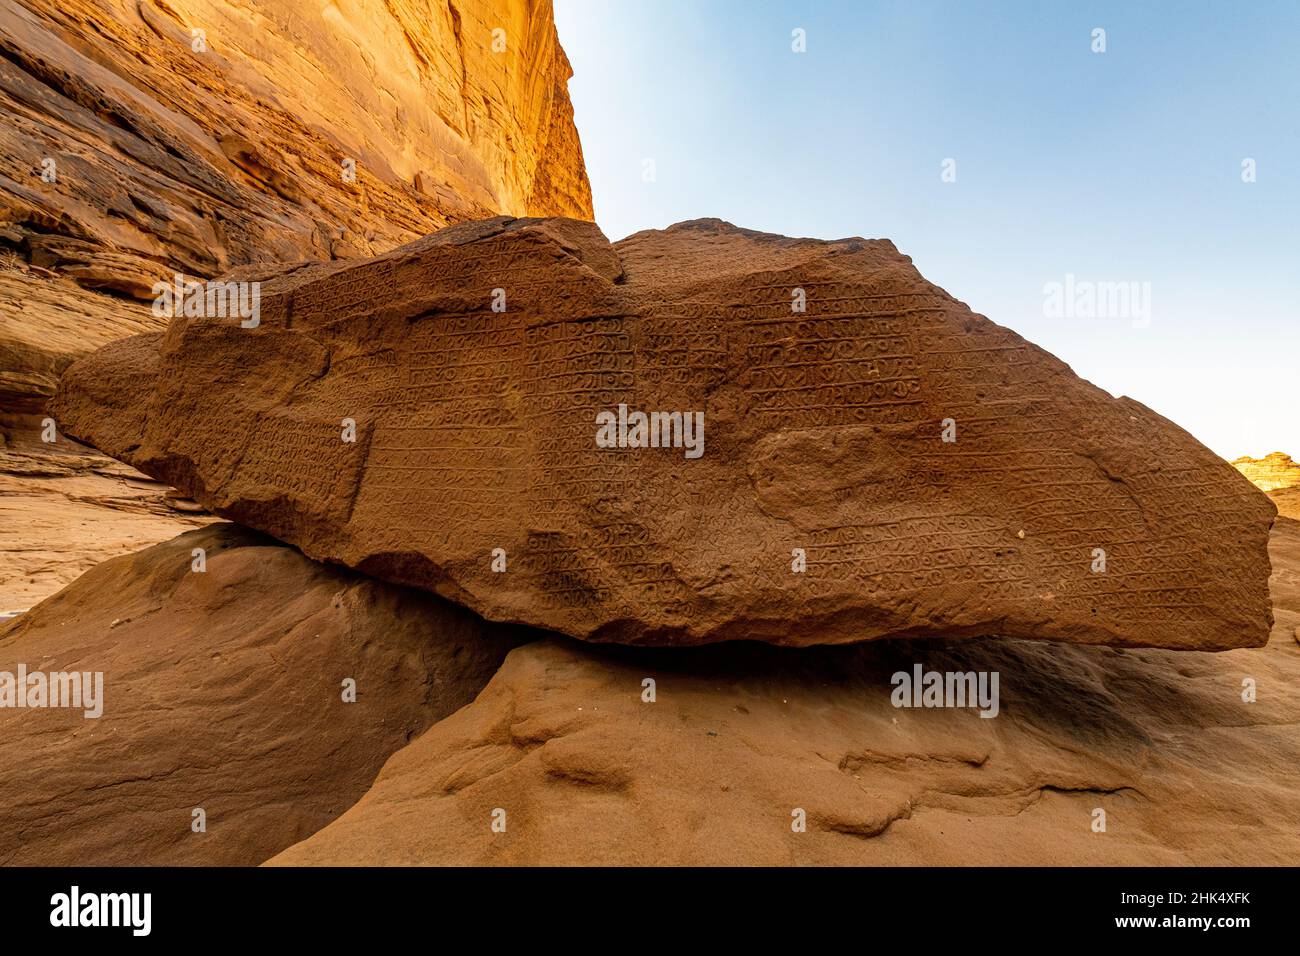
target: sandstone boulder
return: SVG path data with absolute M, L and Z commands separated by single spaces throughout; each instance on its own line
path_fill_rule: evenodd
M 553 640 L 516 649 L 478 699 L 391 757 L 367 796 L 338 820 L 271 860 L 272 865 L 483 864 L 536 865 L 1293 865 L 1300 856 L 1300 739 L 1293 730 L 1300 719 L 1300 649 L 1291 635 L 1300 618 L 1300 523 L 1280 518 L 1272 540 L 1277 623 L 1267 648 L 1214 654 L 1044 645 L 1025 641 L 885 641 L 858 647 L 793 650 L 736 645 L 685 650 L 598 648 Z M 974 708 L 895 708 L 893 675 L 919 666 L 927 671 L 999 674 L 1000 707 L 990 719 Z M 1247 678 L 1255 683 L 1254 702 L 1243 700 Z
M 204 279 L 253 267 L 373 255 L 448 224 L 498 213 L 592 216 L 590 192 L 566 87 L 571 70 L 556 34 L 549 0 L 464 0 L 431 6 L 365 0 L 304 6 L 299 0 L 0 0 L 0 428 L 6 439 L 38 422 L 66 364 L 108 341 L 166 325 L 151 309 L 156 283 L 183 275 Z M 14 469 L 66 474 L 70 459 L 37 446 L 0 463 L 0 612 L 32 605 L 97 561 L 174 536 L 185 527 L 162 514 L 123 520 L 140 502 L 138 475 L 126 486 L 83 473 L 73 480 L 31 482 L 13 490 Z
M 634 235 L 613 246 L 587 222 L 501 218 L 449 228 L 370 261 L 281 271 L 263 281 L 260 326 L 220 318 L 178 317 L 166 332 L 116 342 L 68 369 L 52 411 L 64 430 L 174 486 L 215 512 L 299 546 L 308 554 L 439 593 L 496 620 L 531 623 L 589 640 L 666 645 L 752 639 L 791 645 L 852 642 L 890 636 L 1000 636 L 1200 650 L 1263 645 L 1269 633 L 1267 536 L 1276 508 L 1234 469 L 1158 413 L 1078 379 L 1065 364 L 932 286 L 888 240 L 813 241 L 760 234 L 710 219 Z
M 20 673 L 103 673 L 98 717 L 87 717 L 87 707 L 17 708 L 12 696 L 0 712 L 0 864 L 51 865 L 255 864 L 322 827 L 361 797 L 388 756 L 434 722 L 472 700 L 519 637 L 430 596 L 316 564 L 288 547 L 232 525 L 219 523 L 97 566 L 64 590 L 0 628 L 0 702 Z M 204 810 L 206 832 L 194 832 L 194 809 Z M 345 702 L 343 681 L 355 680 L 355 702 Z M 195 548 L 205 549 L 205 571 L 194 571 Z

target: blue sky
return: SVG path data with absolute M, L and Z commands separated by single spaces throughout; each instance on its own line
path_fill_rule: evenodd
M 803 237 L 890 237 L 928 278 L 977 310 L 1058 355 L 1084 377 L 1113 393 L 1130 395 L 1176 421 L 1226 458 L 1280 450 L 1300 455 L 1300 2 L 1226 3 L 921 0 L 783 3 L 746 0 L 555 0 L 558 34 L 576 70 L 569 89 L 592 183 L 597 221 L 611 239 L 687 219 L 716 216 L 746 227 Z M 1148 312 L 1061 317 L 1044 308 L 1046 284 L 1131 282 Z M 790 49 L 795 27 L 806 31 L 806 53 Z M 1093 52 L 1095 28 L 1105 29 L 1105 53 Z M 1245 159 L 1255 162 L 1255 182 L 1241 181 Z M 944 183 L 942 163 L 950 158 L 956 179 Z M 654 182 L 643 178 L 646 159 L 654 160 Z

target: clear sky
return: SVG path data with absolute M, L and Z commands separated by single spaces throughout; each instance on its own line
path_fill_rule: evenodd
M 1300 2 L 1099 2 L 912 0 L 784 3 L 753 0 L 555 0 L 558 33 L 576 72 L 569 87 L 592 185 L 597 220 L 610 239 L 688 219 L 716 216 L 750 228 L 796 236 L 890 238 L 933 283 L 1068 362 L 1077 373 L 1117 395 L 1129 395 L 1176 421 L 1225 458 L 1283 450 L 1300 459 Z M 1128 311 L 1087 306 L 1088 283 L 1134 283 Z M 792 51 L 794 29 L 805 30 L 806 53 Z M 1105 29 L 1105 53 L 1093 52 L 1095 28 Z M 1052 310 L 1064 299 L 1068 274 L 1074 309 Z M 1254 182 L 1243 182 L 1243 160 L 1254 160 Z

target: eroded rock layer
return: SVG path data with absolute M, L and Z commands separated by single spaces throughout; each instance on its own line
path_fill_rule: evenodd
M 1299 647 L 1291 634 L 1300 620 L 1300 524 L 1280 518 L 1272 542 L 1277 623 L 1267 648 L 1215 654 L 1048 646 L 1024 641 L 912 641 L 798 651 L 730 646 L 671 652 L 546 642 L 517 649 L 478 699 L 391 757 L 370 792 L 342 818 L 271 860 L 274 865 L 1257 865 L 1292 865 L 1300 855 L 1300 758 Z M 927 672 L 999 675 L 997 714 L 985 719 L 976 707 L 893 707 L 896 673 L 912 674 L 918 664 Z
M 495 619 L 533 623 L 588 640 L 684 645 L 741 638 L 799 645 L 902 636 L 1003 636 L 1195 650 L 1263 645 L 1269 630 L 1267 535 L 1276 510 L 1246 479 L 1175 425 L 1133 400 L 1113 397 L 1077 377 L 1062 362 L 971 310 L 925 279 L 887 240 L 788 240 L 708 219 L 635 235 L 612 247 L 593 224 L 502 218 L 450 228 L 364 263 L 319 265 L 263 276 L 261 325 L 247 330 L 231 319 L 177 318 L 167 332 L 120 341 L 70 367 L 52 411 L 64 429 L 232 518 L 299 546 L 308 554 L 435 591 Z M 660 447 L 645 447 L 634 416 L 654 413 Z
M 166 486 L 117 461 L 62 439 L 50 446 L 39 440 L 39 423 L 19 422 L 13 428 L 0 418 L 0 615 L 26 610 L 63 588 L 99 562 L 164 541 L 214 520 L 192 501 L 179 498 Z
M 481 0 L 432 5 L 367 1 L 306 7 L 292 0 L 63 0 L 32 0 L 22 6 L 6 1 L 0 8 L 0 103 L 8 114 L 1 141 L 8 231 L 19 235 L 43 265 L 54 262 L 93 285 L 131 290 L 152 284 L 158 263 L 206 278 L 243 262 L 365 254 L 398 244 L 450 222 L 491 213 L 591 216 L 590 196 L 565 86 L 572 71 L 556 38 L 550 4 Z M 344 176 L 344 159 L 354 160 L 355 182 Z
M 73 360 L 115 339 L 165 327 L 165 320 L 154 316 L 147 305 L 107 294 L 91 292 L 77 285 L 72 279 L 25 264 L 16 255 L 0 255 L 0 415 L 34 415 L 39 417 L 56 387 L 60 375 Z
M 224 522 L 100 564 L 58 594 L 0 628 L 0 762 L 0 863 L 32 865 L 251 865 L 314 832 L 359 799 L 389 755 L 434 722 L 472 700 L 519 638 L 511 629 L 492 626 L 431 596 L 314 563 L 289 547 Z M 25 701 L 37 701 L 31 675 L 78 674 L 103 674 L 95 718 L 84 695 L 80 707 L 48 706 L 18 708 L 14 694 L 23 667 Z M 204 549 L 204 571 L 196 570 L 194 549 Z M 355 702 L 345 700 L 347 680 L 355 681 Z

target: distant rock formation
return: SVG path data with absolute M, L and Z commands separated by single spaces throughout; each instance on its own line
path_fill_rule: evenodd
M 472 700 L 522 635 L 518 630 L 490 625 L 433 597 L 311 562 L 294 550 L 236 526 L 221 523 L 98 565 L 60 593 L 0 628 L 0 754 L 6 785 L 0 789 L 0 865 L 251 865 L 304 838 L 347 809 L 366 791 L 386 757 L 424 729 Z M 84 694 L 78 707 L 16 707 L 14 682 L 25 670 L 27 694 L 55 673 L 101 673 L 100 716 L 87 718 Z M 344 699 L 353 681 L 354 702 Z
M 1232 468 L 1171 422 L 1129 398 L 1117 399 L 1075 376 L 1065 364 L 932 286 L 888 240 L 790 240 L 708 219 L 635 235 L 612 246 L 590 222 L 500 218 L 452 227 L 369 261 L 261 272 L 262 306 L 257 328 L 229 318 L 178 317 L 166 332 L 119 341 L 70 367 L 51 410 L 63 430 L 179 489 L 213 511 L 301 547 L 307 554 L 439 593 L 496 620 L 535 624 L 587 640 L 669 645 L 752 639 L 796 646 L 901 637 L 997 635 L 1088 643 L 1204 650 L 1263 645 L 1270 629 L 1267 539 L 1276 508 Z
M 1280 518 L 1272 538 L 1276 624 L 1267 648 L 1215 654 L 1058 646 L 1016 641 L 900 642 L 789 652 L 733 645 L 675 652 L 593 648 L 555 640 L 518 648 L 473 704 L 440 723 L 391 757 L 365 798 L 322 831 L 273 858 L 272 865 L 1230 865 L 1290 865 L 1300 858 L 1299 698 L 1300 658 L 1292 635 L 1300 619 L 1300 524 Z M 893 706 L 894 676 L 918 665 L 938 673 L 999 673 L 1000 712 L 983 720 L 975 708 L 910 709 Z M 1244 701 L 1247 677 L 1258 694 Z
M 1300 463 L 1294 462 L 1290 456 L 1276 450 L 1259 460 L 1246 456 L 1236 459 L 1232 463 L 1240 472 L 1264 492 L 1280 491 L 1300 487 Z

